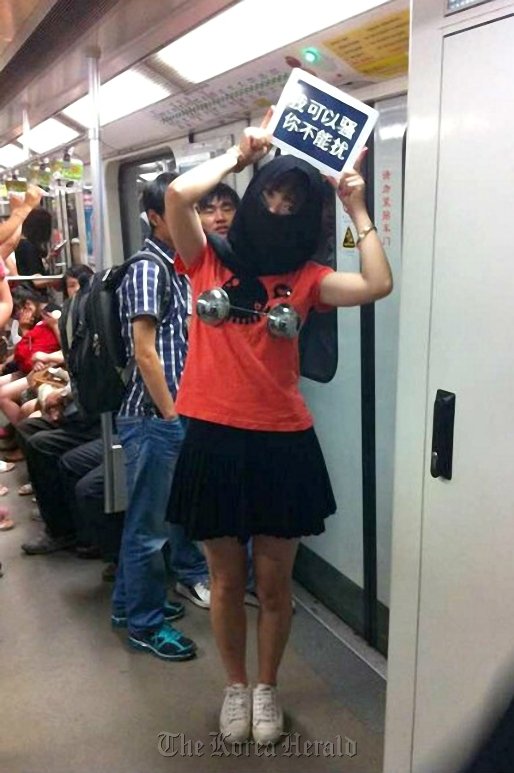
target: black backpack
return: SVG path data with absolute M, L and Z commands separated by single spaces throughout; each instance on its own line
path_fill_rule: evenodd
M 164 270 L 165 290 L 161 299 L 159 325 L 171 299 L 171 281 L 169 269 L 164 260 L 152 252 L 141 251 L 126 261 L 123 265 L 98 272 L 92 276 L 89 287 L 78 292 L 64 307 L 60 322 L 61 344 L 71 379 L 74 396 L 81 409 L 89 416 L 118 410 L 122 402 L 127 385 L 135 368 L 134 358 L 128 359 L 124 341 L 122 337 L 117 294 L 117 290 L 131 265 L 141 259 L 155 263 Z

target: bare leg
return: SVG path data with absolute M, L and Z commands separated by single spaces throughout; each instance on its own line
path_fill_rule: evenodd
M 278 670 L 289 635 L 292 615 L 291 592 L 292 571 L 299 539 L 286 539 L 260 535 L 253 538 L 253 558 L 256 583 L 256 590 L 260 603 L 258 625 L 259 683 L 276 686 Z
M 203 543 L 209 567 L 211 582 L 211 601 L 210 608 L 211 620 L 215 638 L 227 675 L 228 684 L 247 684 L 246 661 L 246 619 L 244 600 L 247 573 L 246 548 L 233 537 L 214 538 Z
M 11 373 L 4 375 L 0 376 L 0 386 L 5 385 L 3 384 L 8 384 L 21 378 L 23 378 L 23 374 L 19 372 L 13 372 L 15 373 Z
M 19 400 L 24 390 L 27 389 L 28 383 L 27 378 L 20 378 L 12 382 L 3 384 L 0 388 L 0 409 L 4 414 L 10 423 L 15 425 L 20 419 L 20 407 L 17 401 Z
M 32 416 L 37 410 L 38 403 L 38 399 L 36 398 L 31 400 L 26 401 L 20 408 L 20 416 L 19 420 L 21 421 L 27 418 Z

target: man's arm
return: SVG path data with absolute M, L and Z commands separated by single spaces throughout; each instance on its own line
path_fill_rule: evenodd
M 132 321 L 135 356 L 135 360 L 146 387 L 154 404 L 164 419 L 169 420 L 177 417 L 174 401 L 167 384 L 163 368 L 156 350 L 156 319 L 151 316 L 139 316 Z
M 3 260 L 0 259 L 0 329 L 6 324 L 12 313 L 13 306 L 12 295 L 6 278 L 6 269 Z

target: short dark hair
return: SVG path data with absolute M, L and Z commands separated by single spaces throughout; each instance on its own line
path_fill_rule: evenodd
M 43 252 L 46 245 L 50 240 L 52 231 L 52 216 L 50 212 L 42 207 L 39 207 L 32 210 L 26 218 L 22 226 L 22 232 L 26 239 L 39 249 Z
M 164 215 L 165 205 L 165 196 L 167 188 L 171 182 L 177 178 L 178 174 L 174 172 L 165 172 L 160 174 L 152 181 L 146 184 L 142 194 L 142 206 L 144 211 L 148 214 L 149 210 L 152 210 L 162 217 Z
M 200 210 L 205 208 L 211 205 L 214 199 L 227 200 L 231 201 L 235 208 L 237 209 L 240 203 L 240 198 L 236 191 L 230 186 L 224 183 L 219 183 L 197 202 L 197 205 Z
M 66 283 L 66 278 L 73 278 L 77 280 L 81 289 L 87 286 L 91 277 L 94 273 L 92 269 L 86 264 L 74 264 L 66 269 L 63 279 L 63 292 L 66 298 L 68 297 Z
M 74 278 L 80 280 L 84 275 L 88 278 L 92 276 L 94 272 L 88 265 L 84 264 L 74 264 L 66 269 L 64 276 L 64 278 Z
M 12 292 L 13 306 L 13 314 L 24 307 L 26 303 L 30 301 L 36 304 L 46 303 L 47 299 L 32 289 L 25 286 L 20 286 L 13 288 Z

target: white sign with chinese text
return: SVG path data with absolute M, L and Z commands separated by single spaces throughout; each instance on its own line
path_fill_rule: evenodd
M 368 138 L 378 118 L 378 112 L 355 98 L 305 71 L 295 68 L 287 82 L 276 106 L 269 127 L 274 145 L 309 162 L 325 174 L 339 178 L 345 168 L 351 168 Z

